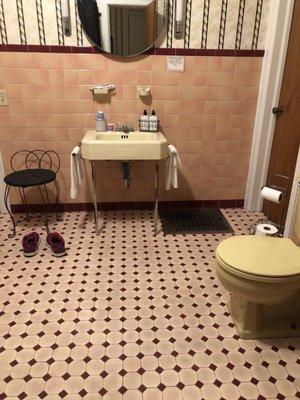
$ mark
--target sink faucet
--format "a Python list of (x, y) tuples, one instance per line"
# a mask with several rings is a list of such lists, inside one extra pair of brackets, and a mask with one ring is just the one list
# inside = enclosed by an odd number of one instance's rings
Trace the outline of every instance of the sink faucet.
[(135, 131), (134, 130), (134, 128), (132, 124), (126, 125), (127, 124), (122, 124), (121, 126), (119, 123), (116, 129), (116, 131), (127, 133)]

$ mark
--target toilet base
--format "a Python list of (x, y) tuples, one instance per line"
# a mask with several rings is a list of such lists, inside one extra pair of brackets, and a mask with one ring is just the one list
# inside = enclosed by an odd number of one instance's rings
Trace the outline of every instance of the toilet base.
[(300, 337), (300, 307), (299, 292), (297, 297), (295, 296), (285, 303), (274, 305), (264, 305), (250, 302), (238, 296), (231, 294), (230, 299), (227, 306), (228, 310), (231, 315), (237, 332), (240, 337), (244, 339), (274, 338), (293, 337)]

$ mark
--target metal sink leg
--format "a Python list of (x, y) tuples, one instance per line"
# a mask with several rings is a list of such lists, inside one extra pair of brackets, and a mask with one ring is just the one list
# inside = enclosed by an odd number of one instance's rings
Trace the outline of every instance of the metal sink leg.
[(100, 232), (99, 233), (98, 215), (98, 211), (97, 192), (97, 182), (96, 167), (96, 163), (95, 161), (91, 161), (92, 177), (92, 192), (93, 196), (94, 214), (95, 234), (97, 236), (98, 236)]
[(159, 161), (156, 161), (156, 167), (155, 186), (155, 198), (154, 217), (154, 235), (156, 236), (158, 232), (158, 210), (159, 192)]

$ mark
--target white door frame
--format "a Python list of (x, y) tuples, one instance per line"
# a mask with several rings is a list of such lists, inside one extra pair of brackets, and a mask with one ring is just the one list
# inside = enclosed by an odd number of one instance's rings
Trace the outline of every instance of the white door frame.
[(289, 206), (287, 214), (286, 222), (285, 226), (284, 237), (290, 237), (292, 232), (294, 221), (295, 214), (298, 203), (300, 200), (300, 150), (299, 148), (295, 172), (293, 182), (291, 193)]
[(260, 194), (261, 189), (266, 182), (276, 120), (271, 111), (273, 107), (278, 105), (282, 82), (292, 19), (294, 3), (295, 0), (270, 0), (270, 9), (267, 34), (266, 37), (265, 54), (262, 65), (262, 69), (254, 129), (248, 176), (245, 199), (245, 208), (250, 211), (260, 211), (262, 208), (262, 200)]

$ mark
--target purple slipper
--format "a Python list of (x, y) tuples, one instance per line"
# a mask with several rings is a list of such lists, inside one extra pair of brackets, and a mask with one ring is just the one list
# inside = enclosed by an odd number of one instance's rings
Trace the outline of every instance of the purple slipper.
[(61, 257), (65, 255), (66, 255), (65, 243), (63, 238), (60, 234), (56, 232), (49, 233), (46, 239), (46, 245), (51, 248), (52, 252), (52, 254), (56, 257)]
[(24, 236), (22, 240), (22, 244), (24, 256), (29, 257), (31, 257), (37, 254), (38, 248), (38, 244), (40, 243), (40, 239), (39, 235), (35, 232), (31, 232), (31, 233)]

